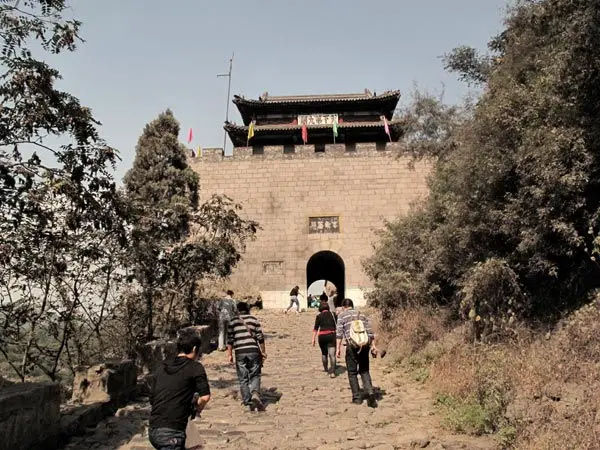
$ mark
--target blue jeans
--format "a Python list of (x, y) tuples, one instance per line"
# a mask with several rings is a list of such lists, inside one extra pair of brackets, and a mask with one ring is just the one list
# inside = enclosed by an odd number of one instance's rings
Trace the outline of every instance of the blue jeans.
[(260, 393), (260, 383), (262, 360), (261, 354), (255, 353), (251, 353), (249, 354), (236, 355), (236, 367), (238, 379), (240, 386), (240, 391), (242, 399), (244, 405), (249, 406), (252, 404), (251, 399), (252, 392)]
[(290, 299), (290, 303), (287, 309), (286, 308), (286, 312), (288, 311), (295, 306), (296, 308), (296, 312), (299, 312), (300, 308), (299, 300), (297, 296), (291, 296)]
[(185, 444), (186, 436), (185, 431), (182, 431), (169, 428), (158, 428), (152, 429), (149, 430), (149, 439), (154, 448), (158, 450), (185, 450)]

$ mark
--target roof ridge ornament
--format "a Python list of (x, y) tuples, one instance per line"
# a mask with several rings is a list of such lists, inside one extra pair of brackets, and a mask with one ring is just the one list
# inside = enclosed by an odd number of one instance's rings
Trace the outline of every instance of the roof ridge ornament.
[(268, 91), (265, 91), (259, 98), (260, 101), (267, 101), (269, 96), (269, 95)]

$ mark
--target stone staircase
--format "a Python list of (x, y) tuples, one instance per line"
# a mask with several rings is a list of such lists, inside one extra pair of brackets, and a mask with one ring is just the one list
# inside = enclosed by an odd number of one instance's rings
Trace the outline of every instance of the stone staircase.
[[(492, 449), (496, 447), (490, 439), (451, 435), (439, 427), (439, 419), (434, 413), (432, 396), (421, 386), (397, 372), (391, 372), (386, 365), (387, 360), (371, 359), (371, 374), (380, 396), (379, 408), (373, 409), (352, 404), (345, 369), (342, 364), (337, 378), (331, 379), (322, 370), (319, 348), (310, 345), (314, 313), (291, 314), (285, 315), (280, 311), (260, 311), (257, 315), (266, 334), (268, 358), (263, 369), (263, 388), (268, 405), (266, 412), (250, 412), (240, 404), (235, 368), (227, 362), (225, 353), (215, 352), (202, 358), (211, 382), (212, 399), (202, 415), (193, 425), (196, 429), (205, 449), (315, 449), (322, 450), (355, 449), (372, 449), (385, 450), (419, 448), (436, 449)], [(119, 411), (117, 416), (68, 446), (69, 450), (109, 449), (132, 450), (151, 450), (143, 420), (149, 412), (148, 404), (138, 404)], [(127, 428), (127, 432), (119, 435), (120, 426)]]

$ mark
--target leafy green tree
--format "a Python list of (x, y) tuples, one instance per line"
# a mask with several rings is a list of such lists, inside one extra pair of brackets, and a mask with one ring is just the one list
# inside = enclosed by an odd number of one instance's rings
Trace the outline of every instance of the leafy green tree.
[(240, 208), (228, 199), (217, 197), (203, 205), (199, 205), (198, 187), (199, 183), (197, 174), (187, 165), (185, 148), (178, 141), (179, 125), (171, 112), (167, 110), (146, 126), (138, 142), (133, 168), (126, 174), (125, 183), (128, 200), (131, 206), (133, 217), (131, 264), (140, 287), (145, 309), (146, 340), (153, 339), (155, 332), (155, 320), (160, 318), (163, 329), (171, 327), (168, 323), (182, 299), (190, 312), (194, 298), (196, 281), (206, 274), (228, 275), (239, 258), (245, 242), (256, 231), (256, 223), (239, 218), (235, 210)]
[(146, 309), (145, 316), (148, 340), (152, 339), (154, 334), (154, 300), (160, 287), (164, 284), (168, 276), (168, 264), (166, 252), (175, 244), (183, 240), (189, 235), (191, 214), (198, 206), (198, 177), (186, 163), (185, 150), (178, 140), (179, 126), (171, 111), (167, 110), (151, 123), (147, 124), (138, 142), (133, 167), (126, 175), (124, 180), (128, 199), (133, 210), (132, 253), (132, 264), (135, 269), (135, 276), (141, 287)]
[[(73, 337), (78, 326), (79, 335), (92, 336), (101, 326), (105, 312), (96, 315), (93, 293), (108, 289), (102, 280), (112, 282), (113, 269), (105, 265), (125, 243), (121, 208), (112, 174), (117, 155), (98, 135), (96, 121), (89, 110), (73, 96), (55, 88), (60, 73), (44, 61), (46, 54), (73, 51), (81, 40), (79, 33), (80, 22), (63, 18), (70, 8), (65, 0), (24, 0), (0, 5), (0, 208), (0, 353), (22, 381), (37, 371), (56, 380), (71, 358), (81, 360), (75, 353)], [(70, 142), (56, 149), (46, 144), (48, 136), (59, 136)]]
[[(506, 21), (506, 29), (489, 44), (495, 58), (489, 68), (473, 63), (478, 56), (460, 49), (450, 69), (459, 71), (464, 79), (484, 82), (483, 92), (473, 110), (472, 117), (453, 131), (451, 138), (456, 145), (438, 161), (430, 183), (430, 196), (420, 211), (422, 234), (415, 227), (415, 218), (401, 219), (386, 230), (383, 244), (393, 242), (400, 257), (390, 270), (407, 272), (409, 280), (417, 280), (431, 301), (452, 304), (459, 312), (462, 299), (471, 298), (470, 305), (483, 305), (473, 286), (508, 286), (512, 303), (497, 301), (482, 314), (476, 309), (465, 313), (479, 317), (494, 313), (492, 320), (516, 316), (522, 319), (553, 319), (586, 299), (587, 292), (598, 287), (599, 267), (596, 261), (600, 211), (599, 181), (600, 163), (598, 152), (600, 137), (597, 122), (600, 106), (600, 49), (596, 44), (600, 27), (600, 4), (581, 0), (523, 0), (511, 9)], [(368, 264), (374, 277), (390, 276), (386, 269), (379, 270), (390, 251), (380, 246)], [(416, 233), (416, 247), (401, 237)], [(407, 254), (414, 250), (419, 263), (411, 265)]]

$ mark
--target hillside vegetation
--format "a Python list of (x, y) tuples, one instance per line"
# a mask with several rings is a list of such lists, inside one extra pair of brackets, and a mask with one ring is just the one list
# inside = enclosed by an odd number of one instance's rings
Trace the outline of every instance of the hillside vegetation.
[(445, 57), (446, 67), (465, 81), (481, 88), (481, 96), (463, 108), (449, 107), (430, 97), (421, 95), (402, 114), (409, 125), (406, 140), (416, 158), (431, 158), (435, 163), (428, 200), (415, 206), (409, 215), (387, 224), (372, 257), (364, 265), (376, 286), (369, 299), (380, 309), (396, 348), (396, 358), (439, 391), (439, 406), (447, 412), (448, 426), (468, 433), (497, 433), (503, 447), (538, 448), (598, 448), (596, 408), (598, 375), (598, 310), (595, 300), (600, 277), (599, 255), (600, 209), (600, 3), (583, 0), (522, 0), (509, 8), (502, 33), (490, 40), (488, 53), (482, 55), (470, 47), (459, 47)]

